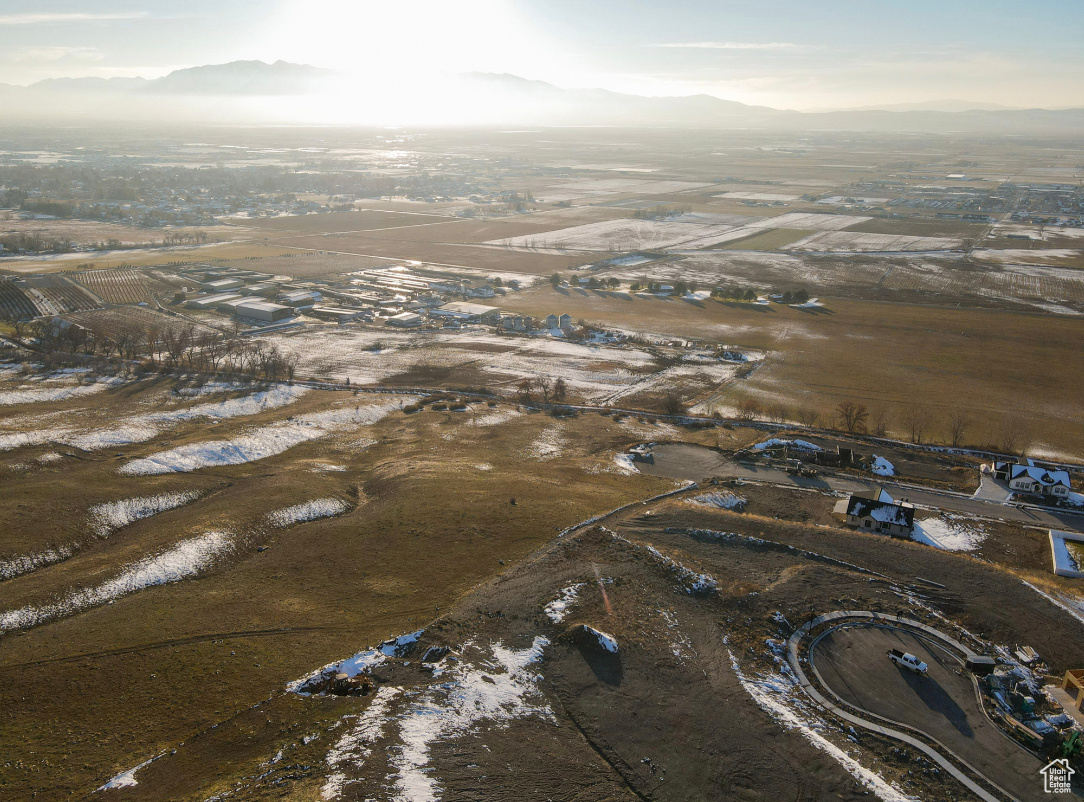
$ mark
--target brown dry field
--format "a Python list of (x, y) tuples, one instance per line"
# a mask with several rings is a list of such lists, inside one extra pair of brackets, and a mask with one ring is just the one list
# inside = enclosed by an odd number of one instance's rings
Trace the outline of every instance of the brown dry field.
[(997, 443), (997, 432), (1005, 415), (1020, 417), (1020, 426), (1030, 427), (1035, 443), (1054, 454), (1084, 456), (1084, 350), (1066, 346), (1084, 339), (1084, 319), (992, 310), (961, 309), (860, 301), (829, 301), (825, 310), (801, 310), (788, 307), (670, 300), (625, 300), (593, 294), (559, 294), (547, 285), (508, 296), (502, 303), (508, 310), (543, 316), (556, 308), (592, 322), (761, 349), (769, 352), (763, 366), (725, 395), (724, 404), (733, 407), (743, 398), (755, 398), (764, 406), (781, 403), (793, 409), (801, 403), (829, 416), (841, 400), (857, 400), (872, 408), (880, 404), (891, 407), (890, 433), (903, 437), (902, 410), (917, 402), (932, 409), (933, 431), (941, 438), (950, 411), (965, 403), (974, 420), (966, 440), (976, 445)]
[(709, 250), (745, 250), (768, 251), (775, 250), (791, 244), (813, 233), (809, 231), (790, 229), (770, 229), (741, 239), (728, 241), (713, 247)]
[(180, 266), (213, 259), (241, 259), (253, 256), (278, 256), (291, 252), (286, 248), (245, 241), (248, 235), (233, 228), (235, 241), (203, 245), (119, 251), (106, 254), (83, 253), (65, 254), (54, 258), (0, 259), (0, 271), (18, 274), (37, 273), (52, 273), (78, 269), (102, 269), (127, 266), (138, 267), (169, 266)]
[[(472, 428), (456, 413), (393, 414), (377, 425), (298, 446), (280, 455), (250, 464), (161, 477), (126, 477), (116, 471), (128, 459), (170, 446), (237, 434), (256, 422), (280, 419), (348, 399), (346, 393), (313, 393), (286, 408), (248, 418), (180, 426), (145, 444), (76, 455), (42, 467), (34, 459), (50, 447), (29, 447), (0, 454), (3, 487), (0, 515), (14, 524), (5, 531), (4, 553), (27, 553), (51, 544), (82, 542), (86, 548), (65, 562), (0, 584), (3, 610), (48, 601), (60, 592), (113, 576), (119, 566), (209, 530), (229, 530), (237, 535), (237, 551), (200, 579), (153, 588), (26, 632), (0, 635), (0, 739), (8, 766), (0, 776), (0, 795), (52, 799), (87, 793), (133, 761), (207, 731), (313, 669), (392, 635), (424, 624), (457, 597), (546, 542), (555, 530), (621, 503), (674, 486), (668, 481), (615, 473), (611, 454), (638, 439), (629, 427), (593, 415), (559, 421), (532, 414), (495, 427)], [(194, 504), (129, 526), (102, 541), (87, 534), (86, 505), (177, 489), (202, 490), (206, 495)], [(267, 512), (316, 497), (347, 499), (353, 510), (341, 517), (279, 530), (265, 524)], [(154, 388), (121, 388), (94, 397), (101, 414), (140, 410)], [(561, 429), (566, 453), (544, 462), (524, 455), (542, 429)], [(55, 405), (60, 417), (75, 404)], [(361, 395), (361, 404), (386, 398)], [(37, 415), (54, 405), (33, 405)]]
[(358, 211), (283, 216), (264, 218), (252, 218), (240, 217), (228, 218), (229, 228), (234, 227), (278, 234), (309, 234), (348, 231), (363, 231), (386, 228), (434, 224), (458, 219), (450, 216), (428, 212), (409, 212), (367, 209)]

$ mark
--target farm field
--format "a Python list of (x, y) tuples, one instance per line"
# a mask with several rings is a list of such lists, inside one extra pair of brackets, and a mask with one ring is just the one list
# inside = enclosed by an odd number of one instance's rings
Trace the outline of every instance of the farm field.
[[(1037, 413), (1027, 420), (1037, 451), (1067, 456), (1084, 453), (1084, 412), (1079, 403), (1079, 380), (1084, 362), (1061, 346), (1084, 336), (1084, 319), (990, 310), (971, 310), (901, 304), (838, 300), (821, 310), (701, 301), (610, 297), (600, 293), (555, 293), (548, 285), (523, 292), (506, 300), (508, 309), (538, 315), (556, 307), (587, 321), (603, 321), (630, 331), (652, 331), (680, 337), (736, 342), (767, 353), (763, 363), (749, 378), (730, 386), (717, 405), (725, 412), (732, 412), (742, 398), (753, 398), (763, 405), (810, 406), (827, 418), (840, 400), (850, 399), (891, 408), (894, 417), (889, 429), (898, 436), (904, 436), (903, 412), (918, 397), (943, 422), (962, 396), (969, 399), (973, 418), (972, 441), (994, 443), (1003, 420), (1017, 417), (1021, 403)], [(1021, 364), (1043, 364), (1025, 387), (1017, 381)]]
[(862, 233), (849, 231), (826, 231), (812, 235), (786, 246), (786, 250), (803, 251), (853, 251), (858, 252), (941, 251), (961, 248), (962, 241), (957, 239), (881, 234)]

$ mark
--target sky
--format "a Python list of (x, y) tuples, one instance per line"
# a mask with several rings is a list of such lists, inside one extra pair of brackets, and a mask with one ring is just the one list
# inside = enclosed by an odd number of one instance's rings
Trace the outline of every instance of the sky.
[(432, 73), (473, 71), (508, 73), (570, 87), (595, 87), (646, 95), (708, 94), (746, 103), (801, 110), (856, 107), (953, 99), (1018, 107), (1084, 107), (1084, 0), (908, 0), (801, 0), (668, 0), (380, 0), (169, 0), (0, 0), (0, 82), (24, 85), (50, 77), (160, 76), (178, 68), (244, 59), (284, 60), (331, 68), (352, 75), (356, 80), (394, 86), (399, 80), (423, 80)]

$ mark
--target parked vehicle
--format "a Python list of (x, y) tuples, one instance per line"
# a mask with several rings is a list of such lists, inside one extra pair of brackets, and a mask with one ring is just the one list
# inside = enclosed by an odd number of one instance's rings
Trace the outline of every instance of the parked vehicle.
[(899, 665), (915, 672), (925, 674), (928, 668), (927, 664), (912, 654), (903, 652), (897, 649), (890, 649), (887, 654), (890, 660)]

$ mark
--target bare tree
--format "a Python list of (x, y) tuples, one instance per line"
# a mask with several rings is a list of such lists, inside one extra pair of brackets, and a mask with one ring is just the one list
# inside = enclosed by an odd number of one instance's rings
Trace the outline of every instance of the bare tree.
[(553, 400), (558, 403), (563, 403), (567, 398), (567, 384), (563, 378), (558, 378), (555, 383), (552, 392)]
[(540, 376), (536, 378), (534, 382), (535, 386), (542, 395), (544, 403), (548, 403), (552, 387), (552, 383), (549, 378)]
[(886, 437), (890, 415), (889, 408), (884, 404), (879, 404), (872, 410), (870, 422), (870, 431), (874, 436), (881, 437)]
[(527, 404), (531, 403), (533, 395), (534, 385), (532, 379), (528, 377), (523, 379), (518, 386), (517, 389), (521, 402)]
[(684, 413), (686, 409), (679, 392), (670, 388), (664, 395), (662, 399), (662, 407), (665, 414), (672, 415), (679, 415)]
[(804, 426), (814, 428), (820, 425), (820, 413), (815, 409), (807, 407), (801, 407), (796, 411), (796, 415), (800, 423)]
[(770, 419), (773, 423), (781, 424), (786, 423), (788, 416), (788, 409), (784, 404), (780, 403), (772, 406), (769, 413)]
[(903, 418), (905, 426), (909, 433), (911, 442), (917, 444), (922, 443), (924, 435), (929, 425), (930, 419), (930, 411), (926, 406), (916, 403), (911, 403), (905, 408)]
[(1001, 417), (998, 428), (998, 447), (1007, 454), (1017, 454), (1023, 457), (1032, 445), (1032, 434), (1027, 420), (1021, 416), (1014, 413), (1007, 413)]
[(737, 416), (739, 420), (748, 421), (754, 420), (760, 413), (760, 405), (755, 401), (751, 399), (747, 399), (738, 403), (737, 408), (738, 413)]
[(868, 416), (868, 411), (865, 405), (850, 401), (841, 401), (836, 408), (836, 412), (840, 425), (849, 433), (866, 431)]
[(964, 435), (970, 424), (970, 417), (967, 411), (961, 407), (956, 407), (951, 411), (948, 421), (948, 427), (949, 441), (952, 447), (959, 447), (962, 443)]

